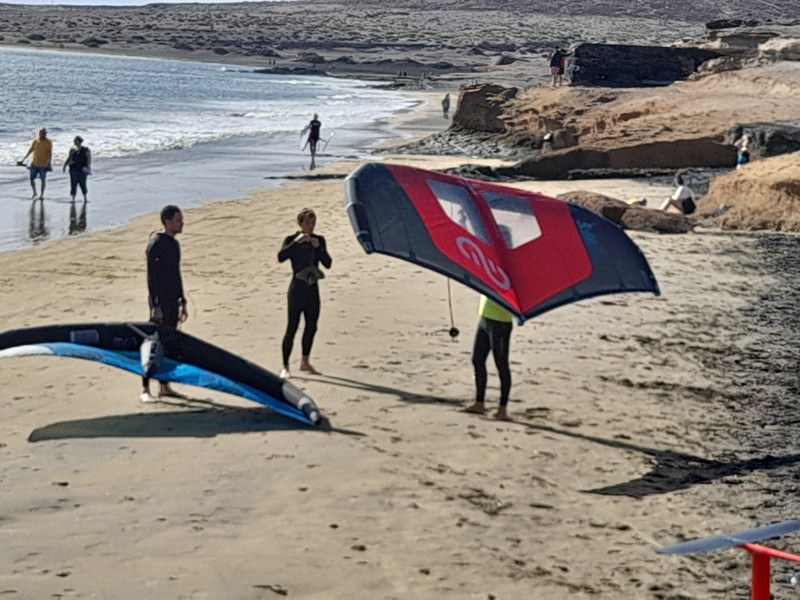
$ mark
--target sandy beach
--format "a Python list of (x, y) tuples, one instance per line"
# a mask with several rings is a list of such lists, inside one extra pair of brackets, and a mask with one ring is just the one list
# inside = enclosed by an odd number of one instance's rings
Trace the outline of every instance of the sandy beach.
[[(314, 208), (334, 264), (321, 286), (322, 316), (311, 359), (322, 374), (293, 376), (332, 422), (331, 432), (310, 429), (244, 400), (203, 389), (178, 386), (190, 399), (141, 404), (139, 378), (93, 362), (37, 357), (3, 359), (0, 371), (0, 593), (3, 598), (330, 599), (544, 600), (607, 598), (676, 600), (748, 597), (750, 557), (736, 549), (682, 558), (657, 555), (660, 545), (797, 518), (798, 293), (797, 236), (766, 233), (734, 233), (701, 227), (686, 236), (629, 232), (649, 261), (663, 293), (604, 296), (567, 305), (515, 328), (511, 342), (513, 422), (503, 423), (457, 411), (473, 399), (472, 347), (478, 295), (453, 283), (453, 315), (461, 336), (451, 340), (447, 282), (443, 277), (396, 259), (363, 253), (344, 208), (343, 177), (361, 163), (346, 160), (315, 171), (317, 179), (290, 181), (237, 200), (207, 203), (184, 212), (183, 277), (191, 314), (184, 330), (278, 373), (290, 270), (275, 257), (301, 208)], [(147, 317), (145, 248), (151, 232), (161, 229), (156, 213), (121, 227), (0, 254), (0, 317), (6, 329), (43, 324), (143, 320)], [(660, 179), (609, 179), (515, 183), (553, 196), (580, 189), (620, 198), (664, 199), (673, 189)], [(413, 96), (421, 102), (391, 123), (397, 136), (411, 140), (443, 129), (439, 100), (451, 84)], [(503, 164), (465, 156), (388, 155), (375, 159), (439, 170), (468, 163)], [(774, 598), (793, 598), (791, 564), (773, 564)], [(487, 405), (493, 409), (500, 391), (491, 363)], [(796, 534), (769, 544), (796, 552)]]
[[(477, 295), (456, 285), (453, 290), (455, 319), (463, 334), (451, 342), (445, 279), (397, 260), (362, 253), (343, 208), (343, 184), (334, 180), (288, 184), (238, 201), (209, 204), (186, 213), (184, 276), (192, 313), (185, 330), (277, 371), (289, 273), (274, 257), (300, 208), (311, 204), (319, 214), (318, 230), (327, 238), (335, 266), (322, 286), (323, 313), (313, 356), (322, 376), (294, 377), (332, 420), (333, 432), (311, 431), (242, 400), (187, 387), (191, 401), (140, 405), (137, 378), (97, 364), (63, 359), (6, 359), (0, 372), (2, 461), (0, 589), (6, 597), (297, 598), (710, 598), (743, 596), (747, 585), (746, 557), (733, 551), (681, 559), (653, 554), (659, 545), (793, 517), (793, 464), (791, 421), (773, 419), (788, 398), (768, 363), (791, 356), (797, 340), (780, 336), (783, 305), (771, 295), (788, 285), (769, 269), (768, 235), (734, 235), (711, 232), (679, 236), (632, 235), (651, 262), (664, 295), (613, 295), (557, 309), (515, 330), (512, 342), (512, 423), (499, 423), (456, 412), (473, 394), (470, 354)], [(143, 319), (146, 315), (144, 247), (158, 220), (153, 214), (123, 228), (0, 255), (4, 322), (13, 327), (48, 323)], [(646, 193), (630, 181), (601, 180), (598, 191), (624, 197)], [(397, 157), (393, 160), (432, 167), (457, 165), (456, 158)], [(572, 189), (567, 181), (539, 186), (548, 194)], [(420, 123), (431, 119), (436, 107), (430, 103), (419, 108)], [(497, 380), (490, 368), (490, 402), (496, 402)], [(342, 163), (325, 172), (345, 174), (355, 165)]]

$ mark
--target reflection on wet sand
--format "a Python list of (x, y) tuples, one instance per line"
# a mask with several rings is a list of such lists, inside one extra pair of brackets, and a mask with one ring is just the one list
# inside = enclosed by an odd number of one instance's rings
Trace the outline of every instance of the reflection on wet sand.
[(35, 244), (42, 242), (49, 238), (50, 233), (46, 223), (44, 204), (43, 199), (34, 199), (31, 204), (29, 226), (29, 239)]
[(87, 224), (86, 213), (87, 215), (87, 203), (85, 200), (81, 203), (80, 210), (78, 212), (77, 204), (75, 200), (70, 203), (69, 224), (69, 235), (76, 235), (85, 232)]

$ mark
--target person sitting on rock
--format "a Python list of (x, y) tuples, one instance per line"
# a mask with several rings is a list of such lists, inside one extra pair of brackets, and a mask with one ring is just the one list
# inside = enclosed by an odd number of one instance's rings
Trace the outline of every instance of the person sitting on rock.
[(664, 201), (659, 209), (666, 212), (672, 206), (685, 215), (689, 215), (695, 212), (696, 208), (695, 196), (693, 191), (689, 187), (685, 185), (683, 177), (680, 174), (675, 176), (675, 180), (676, 189), (672, 196)]

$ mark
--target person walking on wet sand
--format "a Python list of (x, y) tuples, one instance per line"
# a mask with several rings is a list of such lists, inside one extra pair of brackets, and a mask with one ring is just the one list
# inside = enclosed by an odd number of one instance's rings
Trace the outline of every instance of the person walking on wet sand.
[(302, 316), (306, 322), (302, 338), (302, 354), (300, 370), (314, 374), (318, 373), (310, 363), (310, 356), (321, 308), (318, 280), (324, 278), (324, 274), (319, 268), (320, 263), (328, 269), (332, 267), (332, 259), (328, 253), (324, 237), (314, 233), (316, 218), (314, 211), (307, 208), (298, 213), (297, 220), (300, 230), (286, 237), (278, 254), (278, 262), (291, 261), (292, 277), (288, 291), (288, 319), (286, 331), (282, 342), (283, 368), (279, 376), (285, 379), (290, 377), (289, 361), (295, 336)]
[(498, 420), (512, 420), (507, 411), (511, 386), (511, 375), (509, 363), (510, 339), (513, 326), (513, 315), (505, 309), (485, 296), (481, 294), (478, 312), (480, 317), (474, 343), (472, 357), (476, 387), (475, 403), (461, 410), (466, 413), (485, 414), (485, 396), (488, 379), (486, 365), (486, 361), (491, 351), (500, 379), (500, 402), (494, 418)]
[(442, 107), (443, 114), (443, 118), (448, 119), (449, 117), (450, 104), (451, 104), (450, 98), (450, 94), (446, 93), (441, 103)]
[(306, 125), (302, 131), (302, 134), (309, 133), (308, 138), (308, 143), (312, 159), (312, 162), (315, 157), (317, 145), (320, 139), (321, 131), (321, 122), (319, 121), (318, 114), (315, 113), (311, 121)]
[(84, 202), (87, 202), (87, 177), (91, 172), (91, 153), (88, 147), (83, 146), (83, 138), (77, 135), (74, 139), (74, 147), (70, 149), (68, 157), (63, 166), (62, 172), (69, 168), (70, 180), (70, 195), (73, 203), (75, 201), (77, 189), (79, 186), (83, 195)]
[[(164, 231), (153, 236), (146, 249), (148, 294), (150, 310), (150, 320), (158, 325), (160, 330), (167, 334), (188, 319), (187, 302), (183, 289), (180, 267), (181, 255), (180, 245), (176, 239), (177, 234), (182, 233), (184, 224), (183, 214), (177, 206), (167, 205), (162, 210), (160, 216)], [(169, 387), (168, 383), (160, 382), (159, 397), (186, 398)], [(143, 379), (143, 390), (140, 397), (141, 402), (154, 402), (155, 398), (150, 394), (149, 379), (146, 375)]]
[(41, 192), (38, 199), (44, 199), (44, 195), (46, 184), (47, 173), (52, 171), (52, 141), (47, 138), (47, 130), (44, 128), (40, 128), (37, 138), (33, 140), (27, 153), (18, 163), (23, 163), (28, 156), (33, 155), (29, 171), (30, 184), (33, 192), (32, 199), (37, 197), (35, 182), (37, 176), (41, 181)]

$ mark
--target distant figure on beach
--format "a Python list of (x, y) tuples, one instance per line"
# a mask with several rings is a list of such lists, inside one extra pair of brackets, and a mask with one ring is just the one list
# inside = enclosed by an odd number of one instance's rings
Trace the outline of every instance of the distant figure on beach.
[(332, 259), (327, 250), (324, 237), (314, 233), (316, 218), (313, 210), (305, 208), (296, 216), (300, 230), (286, 237), (278, 254), (279, 263), (291, 260), (292, 277), (288, 291), (288, 323), (282, 343), (283, 367), (279, 377), (286, 379), (290, 377), (289, 361), (293, 346), (294, 338), (299, 327), (300, 317), (303, 316), (305, 323), (302, 339), (302, 355), (299, 370), (314, 374), (318, 373), (310, 363), (310, 356), (321, 308), (318, 281), (324, 278), (324, 274), (319, 267), (320, 263), (329, 270), (332, 265)]
[(87, 202), (87, 176), (91, 174), (91, 153), (89, 148), (83, 145), (83, 138), (77, 135), (74, 139), (74, 147), (70, 149), (68, 157), (63, 166), (62, 172), (69, 168), (70, 182), (70, 195), (73, 203), (75, 201), (77, 189), (79, 186), (83, 195), (84, 202)]
[(693, 191), (689, 187), (685, 185), (683, 177), (680, 174), (675, 176), (675, 180), (676, 189), (671, 198), (666, 199), (660, 207), (660, 210), (667, 211), (671, 205), (685, 215), (689, 215), (695, 212), (696, 208), (695, 196)]
[(561, 85), (563, 76), (565, 73), (567, 61), (569, 54), (564, 48), (559, 48), (561, 55), (559, 67), (559, 85)]
[(41, 192), (38, 199), (44, 199), (47, 173), (52, 171), (52, 141), (47, 138), (47, 129), (41, 128), (38, 133), (38, 137), (33, 140), (27, 153), (19, 162), (24, 162), (28, 156), (33, 155), (29, 171), (30, 184), (33, 192), (32, 199), (37, 197), (35, 182), (37, 176), (41, 181)]
[(447, 119), (449, 118), (450, 102), (450, 94), (446, 93), (441, 103), (442, 107), (443, 114), (443, 118)]
[(316, 153), (317, 144), (320, 139), (321, 126), (321, 122), (319, 121), (318, 114), (315, 113), (311, 121), (306, 125), (302, 131), (304, 135), (307, 131), (309, 134), (308, 139), (308, 143), (312, 159), (315, 157)]
[(744, 134), (740, 139), (735, 142), (735, 145), (737, 149), (737, 169), (750, 162), (751, 146), (752, 142), (750, 134)]
[[(188, 319), (187, 302), (183, 289), (180, 266), (181, 248), (175, 237), (183, 231), (184, 221), (182, 212), (177, 206), (167, 205), (162, 210), (160, 216), (164, 231), (153, 236), (150, 240), (146, 249), (148, 294), (150, 311), (150, 320), (158, 325), (159, 331), (168, 334)], [(185, 398), (185, 396), (173, 390), (168, 383), (160, 382), (159, 397)], [(143, 379), (143, 390), (140, 396), (141, 402), (154, 402), (155, 398), (150, 394), (149, 379), (146, 375)]]
[(493, 417), (498, 420), (511, 420), (507, 410), (511, 386), (511, 375), (509, 363), (510, 342), (513, 325), (513, 315), (501, 306), (485, 296), (481, 294), (478, 311), (479, 320), (473, 348), (472, 359), (476, 388), (476, 398), (473, 404), (463, 409), (464, 413), (485, 414), (485, 396), (488, 379), (486, 365), (486, 361), (491, 351), (500, 379), (500, 399), (498, 408)]
[(559, 87), (561, 84), (564, 71), (565, 58), (564, 57), (564, 50), (556, 46), (553, 50), (549, 58), (549, 63), (551, 75), (551, 87), (555, 88), (557, 84)]

